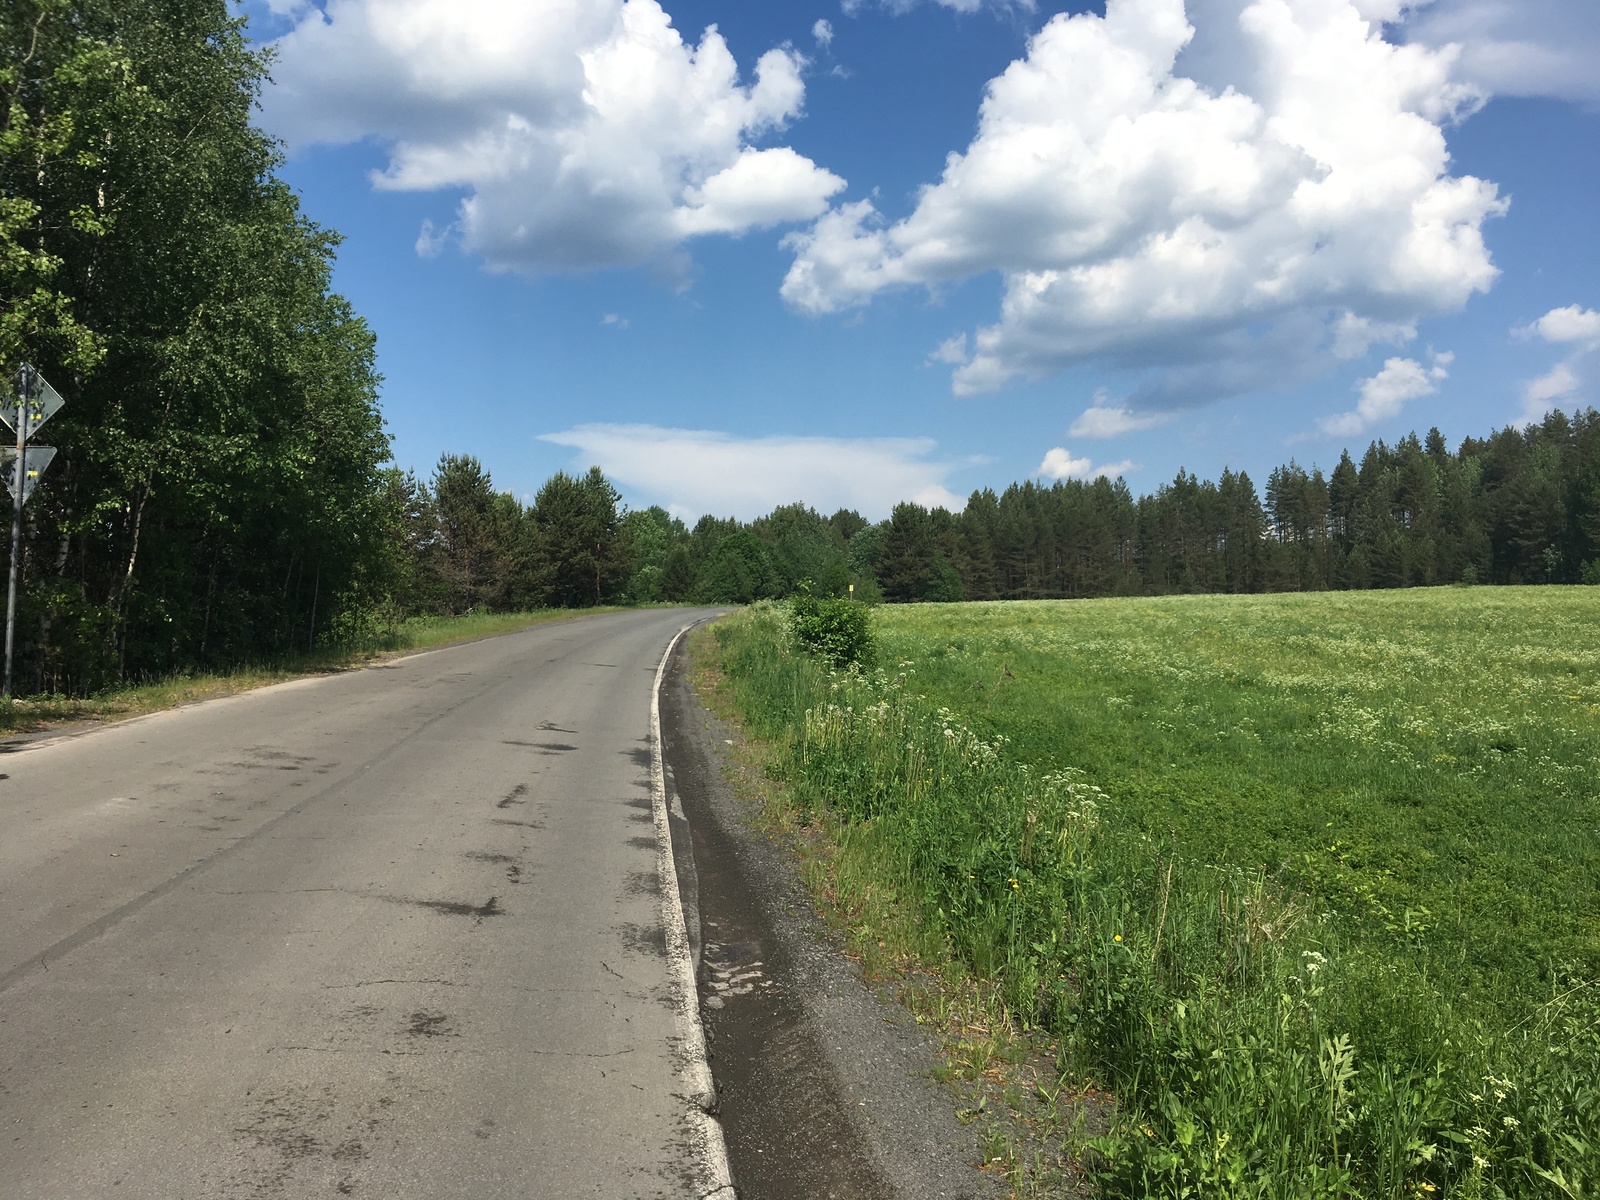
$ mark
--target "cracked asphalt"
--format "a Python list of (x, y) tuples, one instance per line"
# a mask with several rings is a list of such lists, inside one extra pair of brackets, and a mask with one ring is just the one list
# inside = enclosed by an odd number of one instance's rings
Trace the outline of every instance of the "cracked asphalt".
[(309, 679), (0, 753), (0, 1197), (453, 1197), (689, 1197), (701, 1191), (678, 1083), (649, 791), (649, 710), (652, 673), (673, 632), (699, 614), (673, 610), (587, 617), (334, 676)]

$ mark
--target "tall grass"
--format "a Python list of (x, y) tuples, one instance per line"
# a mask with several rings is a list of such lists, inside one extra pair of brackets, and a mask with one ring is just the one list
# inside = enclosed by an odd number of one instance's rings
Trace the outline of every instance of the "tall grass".
[(1016, 1020), (1048, 1032), (1060, 1047), (1063, 1074), (1092, 1077), (1118, 1094), (1122, 1115), (1111, 1135), (1096, 1141), (1098, 1171), (1106, 1193), (1132, 1196), (1591, 1196), (1600, 1182), (1600, 989), (1584, 971), (1552, 969), (1511, 1019), (1499, 1004), (1475, 1004), (1437, 964), (1422, 939), (1374, 938), (1277, 874), (1220, 856), (1195, 856), (1172, 829), (1148, 832), (1118, 817), (1118, 800), (1075, 766), (1030, 764), (992, 720), (987, 731), (923, 694), (909, 659), (873, 672), (833, 672), (792, 649), (782, 608), (760, 605), (716, 627), (727, 684), (754, 732), (783, 748), (775, 765), (802, 806), (828, 810), (844, 822), (844, 836), (914, 910), (928, 949), (995, 983)]

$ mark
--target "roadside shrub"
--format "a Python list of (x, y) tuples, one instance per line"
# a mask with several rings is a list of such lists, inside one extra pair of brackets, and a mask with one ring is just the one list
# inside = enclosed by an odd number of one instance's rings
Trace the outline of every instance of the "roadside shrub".
[(870, 611), (867, 605), (847, 599), (820, 598), (802, 593), (790, 600), (790, 622), (793, 639), (801, 649), (824, 659), (833, 667), (870, 666), (875, 658), (875, 645), (870, 626)]

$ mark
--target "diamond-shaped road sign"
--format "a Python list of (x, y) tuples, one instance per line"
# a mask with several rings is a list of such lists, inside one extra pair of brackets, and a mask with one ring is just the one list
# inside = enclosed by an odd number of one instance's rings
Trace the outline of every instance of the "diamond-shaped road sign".
[(0, 447), (0, 478), (18, 504), (26, 504), (41, 476), (56, 454), (56, 448), (49, 446), (27, 446), (25, 468), (22, 479), (22, 490), (19, 497), (16, 466), (18, 455), (14, 446)]
[(19, 421), (26, 419), (27, 425), (25, 440), (31, 442), (39, 428), (65, 404), (64, 400), (36, 369), (25, 363), (17, 372), (13, 380), (14, 392), (0, 406), (0, 420), (15, 437)]
[(0, 476), (13, 496), (11, 549), (7, 603), (3, 678), (0, 682), (0, 696), (9, 697), (11, 693), (17, 588), (22, 530), (22, 509), (56, 452), (54, 447), (29, 445), (33, 435), (65, 402), (30, 364), (23, 363), (12, 378), (13, 395), (0, 400), (0, 420), (8, 426), (17, 443), (10, 448), (0, 447)]

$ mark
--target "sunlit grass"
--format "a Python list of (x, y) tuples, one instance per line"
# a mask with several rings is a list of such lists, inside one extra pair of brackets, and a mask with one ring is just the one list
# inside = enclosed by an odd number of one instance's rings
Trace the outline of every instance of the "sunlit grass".
[(1555, 963), (1600, 968), (1600, 588), (1443, 589), (1337, 594), (901, 607), (879, 610), (877, 626), (887, 661), (904, 662), (914, 690), (959, 711), (980, 734), (1002, 733), (1021, 762), (1077, 767), (1109, 795), (1104, 817), (1118, 828), (1172, 841), (1188, 856), (1265, 871), (1367, 937), (1425, 950), (1473, 1002), (1518, 1005)]
[(907, 904), (929, 957), (950, 959), (995, 987), (1014, 1018), (1059, 1039), (1064, 1073), (1112, 1087), (1123, 1119), (1099, 1145), (1102, 1184), (1115, 1194), (1296, 1196), (1587, 1195), (1600, 1172), (1600, 954), (1596, 941), (1600, 764), (1600, 588), (1543, 588), (880, 608), (878, 670), (833, 674), (794, 649), (781, 609), (759, 608), (717, 628), (727, 689), (755, 730), (777, 746), (772, 766), (801, 808), (825, 814), (850, 859)]

